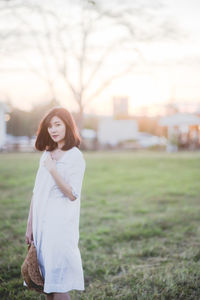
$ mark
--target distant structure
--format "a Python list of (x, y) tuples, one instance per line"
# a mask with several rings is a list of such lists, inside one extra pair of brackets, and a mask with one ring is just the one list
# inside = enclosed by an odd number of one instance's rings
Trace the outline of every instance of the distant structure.
[(111, 118), (104, 118), (99, 122), (98, 133), (98, 141), (101, 145), (112, 146), (116, 146), (118, 143), (130, 140), (137, 138), (138, 132), (138, 126), (137, 121), (133, 120), (115, 120)]
[(166, 127), (168, 131), (168, 137), (169, 143), (167, 149), (168, 152), (177, 151), (180, 147), (180, 149), (184, 149), (184, 148), (193, 150), (195, 149), (199, 149), (200, 147), (200, 117), (194, 114), (189, 114), (178, 113), (171, 115), (160, 118), (159, 122), (159, 126)]
[(128, 97), (127, 97), (123, 96), (125, 97), (113, 97), (113, 118), (116, 119), (126, 119), (128, 116), (129, 112), (128, 101)]
[(133, 120), (130, 115), (129, 117), (128, 97), (124, 96), (113, 97), (113, 116), (111, 117), (104, 118), (99, 121), (98, 128), (97, 136), (99, 145), (105, 147), (109, 146), (113, 147), (117, 146), (121, 143), (136, 139), (138, 134), (138, 124), (136, 120)]
[(4, 147), (6, 143), (6, 113), (9, 112), (8, 106), (5, 103), (1, 102), (0, 103), (0, 149), (1, 151)]

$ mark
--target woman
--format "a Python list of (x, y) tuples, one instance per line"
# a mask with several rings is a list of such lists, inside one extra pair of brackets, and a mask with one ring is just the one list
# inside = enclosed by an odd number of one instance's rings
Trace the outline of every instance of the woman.
[(44, 279), (44, 291), (47, 293), (46, 300), (71, 299), (67, 292), (74, 289), (79, 290), (84, 290), (84, 280), (81, 257), (78, 245), (79, 237), (79, 228), (80, 206), (82, 183), (85, 170), (85, 161), (81, 151), (79, 150), (80, 140), (75, 123), (71, 114), (65, 109), (59, 106), (52, 109), (44, 116), (40, 123), (35, 144), (36, 149), (40, 151), (44, 151), (40, 158), (40, 163), (36, 177), (27, 225), (26, 239), (26, 243), (29, 244), (33, 241), (36, 246), (39, 266)]

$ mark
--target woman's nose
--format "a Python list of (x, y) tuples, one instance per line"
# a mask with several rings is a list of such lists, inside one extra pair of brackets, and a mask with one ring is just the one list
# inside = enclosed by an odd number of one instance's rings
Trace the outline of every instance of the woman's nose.
[(55, 127), (51, 127), (50, 129), (51, 133), (56, 133), (56, 128)]

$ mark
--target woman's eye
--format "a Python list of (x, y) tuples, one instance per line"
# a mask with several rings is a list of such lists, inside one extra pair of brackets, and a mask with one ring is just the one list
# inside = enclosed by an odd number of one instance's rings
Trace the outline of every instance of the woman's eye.
[[(55, 126), (59, 126), (62, 125), (58, 123), (56, 124), (55, 125)], [(48, 127), (48, 129), (52, 127), (50, 124)]]

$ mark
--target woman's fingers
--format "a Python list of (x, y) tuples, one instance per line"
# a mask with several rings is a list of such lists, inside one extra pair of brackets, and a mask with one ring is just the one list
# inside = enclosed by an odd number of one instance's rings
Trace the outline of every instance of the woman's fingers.
[(33, 240), (33, 236), (32, 225), (30, 225), (30, 222), (27, 226), (27, 228), (25, 236), (25, 240), (26, 244), (31, 244), (31, 243)]
[(26, 236), (25, 240), (26, 244), (31, 244), (31, 243), (33, 240), (33, 234), (31, 233), (30, 235), (26, 235)]

